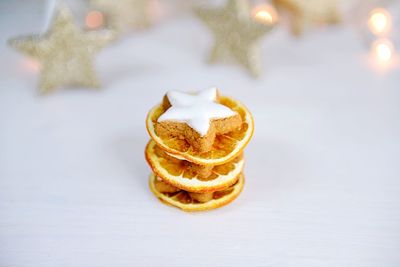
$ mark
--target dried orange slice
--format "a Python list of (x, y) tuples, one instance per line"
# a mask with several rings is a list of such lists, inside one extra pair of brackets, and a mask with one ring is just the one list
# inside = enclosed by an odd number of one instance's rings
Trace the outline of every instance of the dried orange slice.
[(161, 201), (165, 203), (181, 209), (185, 211), (202, 211), (215, 209), (223, 206), (229, 203), (235, 199), (239, 195), (243, 188), (244, 184), (244, 177), (241, 173), (238, 180), (235, 184), (228, 187), (219, 191), (214, 191), (212, 200), (204, 203), (199, 202), (191, 198), (189, 193), (185, 191), (181, 190), (177, 192), (171, 193), (162, 193), (156, 189), (155, 185), (156, 179), (160, 179), (154, 174), (150, 174), (149, 185), (151, 190)]
[(236, 182), (240, 173), (242, 172), (244, 164), (244, 159), (241, 155), (228, 162), (221, 165), (211, 166), (209, 171), (210, 175), (206, 177), (199, 175), (199, 171), (196, 170), (196, 165), (185, 160), (181, 160), (172, 158), (159, 148), (153, 140), (151, 140), (146, 147), (145, 154), (147, 160), (154, 173), (168, 183), (172, 185), (187, 191), (199, 193), (214, 191), (228, 187)]
[(155, 133), (154, 126), (159, 116), (165, 112), (163, 105), (159, 104), (149, 111), (146, 121), (146, 127), (151, 137), (160, 147), (171, 155), (179, 159), (183, 159), (201, 165), (219, 165), (227, 162), (239, 155), (250, 140), (253, 134), (254, 128), (253, 117), (246, 107), (239, 102), (228, 97), (220, 96), (219, 103), (224, 105), (239, 113), (242, 119), (242, 125), (240, 129), (231, 132), (227, 134), (217, 136), (213, 145), (213, 149), (209, 152), (201, 153), (194, 151), (192, 147), (184, 140), (177, 138), (163, 139)]

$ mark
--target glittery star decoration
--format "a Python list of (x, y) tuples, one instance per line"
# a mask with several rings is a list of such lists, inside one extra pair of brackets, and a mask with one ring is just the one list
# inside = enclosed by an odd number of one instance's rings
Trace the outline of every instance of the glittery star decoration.
[(250, 15), (249, 5), (247, 0), (228, 0), (227, 5), (222, 8), (213, 9), (199, 8), (195, 10), (198, 16), (214, 34), (215, 42), (210, 54), (209, 59), (209, 63), (215, 63), (219, 61), (225, 61), (232, 59), (247, 69), (250, 74), (255, 77), (259, 76), (261, 69), (260, 58), (259, 39), (273, 28), (273, 26), (256, 22)]
[(23, 37), (19, 37), (9, 40), (10, 45), (21, 52), (38, 60), (41, 64), (41, 72), (39, 84), (40, 93), (47, 93), (57, 88), (65, 85), (98, 88), (99, 84), (93, 65), (93, 58), (96, 53), (107, 44), (113, 40), (115, 34), (111, 31), (99, 31), (83, 32), (74, 24), (72, 15), (70, 11), (64, 4), (60, 3), (56, 8), (51, 25), (47, 32), (41, 35), (34, 35)]
[(147, 0), (91, 0), (90, 5), (94, 8), (100, 11), (105, 14), (106, 19), (106, 23), (108, 27), (114, 30), (119, 34), (125, 33), (127, 31), (131, 29), (144, 28), (150, 26), (151, 22), (149, 14), (149, 1)]
[(340, 22), (341, 18), (338, 0), (273, 0), (273, 3), (277, 9), (281, 12), (286, 12), (290, 14), (290, 25), (292, 33), (296, 36), (300, 36), (309, 28), (313, 25), (320, 24), (336, 24)]

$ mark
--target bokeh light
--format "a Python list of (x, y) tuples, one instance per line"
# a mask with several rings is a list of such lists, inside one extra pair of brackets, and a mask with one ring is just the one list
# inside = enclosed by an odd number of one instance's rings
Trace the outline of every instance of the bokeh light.
[(393, 44), (389, 40), (383, 39), (375, 41), (372, 45), (372, 51), (377, 60), (381, 62), (387, 62), (391, 60), (393, 56), (394, 50)]
[(86, 15), (85, 21), (86, 27), (90, 29), (94, 29), (101, 28), (104, 24), (104, 16), (102, 12), (95, 10), (91, 11)]
[(390, 30), (391, 26), (391, 16), (389, 12), (382, 8), (375, 8), (377, 9), (372, 10), (369, 15), (368, 24), (369, 29), (373, 34), (377, 34), (377, 35), (381, 34), (386, 33)]
[(265, 24), (271, 25), (276, 23), (278, 19), (278, 15), (275, 9), (275, 8), (270, 5), (264, 4), (257, 6), (252, 10), (252, 17), (258, 22)]

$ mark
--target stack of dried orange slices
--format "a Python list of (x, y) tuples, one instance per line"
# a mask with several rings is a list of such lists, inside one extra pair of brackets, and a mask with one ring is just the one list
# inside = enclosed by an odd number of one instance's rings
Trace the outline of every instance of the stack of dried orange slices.
[[(159, 104), (149, 111), (146, 121), (146, 126), (151, 138), (145, 149), (145, 156), (153, 172), (150, 176), (149, 184), (152, 192), (163, 202), (186, 211), (203, 211), (218, 208), (231, 202), (240, 194), (244, 185), (244, 178), (243, 171), (244, 163), (243, 150), (251, 139), (254, 128), (252, 116), (245, 106), (233, 99), (219, 95), (217, 90), (213, 88), (216, 92), (214, 102), (228, 108), (240, 116), (241, 120), (241, 125), (233, 130), (222, 134), (217, 133), (213, 141), (211, 148), (206, 151), (198, 151), (182, 134), (165, 136), (157, 133), (156, 126), (161, 116), (174, 106), (177, 100), (171, 101), (171, 105)], [(193, 111), (190, 106), (192, 103), (187, 98), (181, 101), (189, 105), (186, 115)], [(168, 100), (169, 93), (163, 98)], [(194, 110), (199, 113), (198, 105)], [(214, 91), (207, 89), (209, 94)], [(203, 114), (194, 114), (195, 117)]]

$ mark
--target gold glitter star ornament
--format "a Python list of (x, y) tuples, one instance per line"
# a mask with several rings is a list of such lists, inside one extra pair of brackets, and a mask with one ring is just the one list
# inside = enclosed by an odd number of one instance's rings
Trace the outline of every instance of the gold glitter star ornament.
[(259, 75), (261, 71), (260, 56), (259, 39), (272, 29), (274, 25), (268, 25), (259, 23), (253, 19), (250, 15), (249, 5), (247, 0), (228, 0), (227, 5), (222, 8), (213, 9), (205, 8), (199, 8), (195, 10), (198, 16), (213, 33), (215, 41), (209, 57), (209, 63), (215, 63), (219, 61), (225, 61), (232, 59), (239, 64), (246, 68), (251, 75), (255, 77)]
[(97, 78), (93, 64), (94, 55), (102, 48), (113, 40), (115, 35), (112, 31), (99, 31), (83, 32), (74, 24), (73, 17), (69, 9), (63, 3), (59, 3), (56, 8), (51, 25), (47, 32), (41, 35), (34, 35), (14, 38), (9, 40), (9, 44), (16, 49), (27, 55), (36, 59), (41, 63), (41, 72), (39, 84), (40, 93), (47, 93), (61, 86), (79, 86), (95, 88), (99, 88), (99, 82)]

